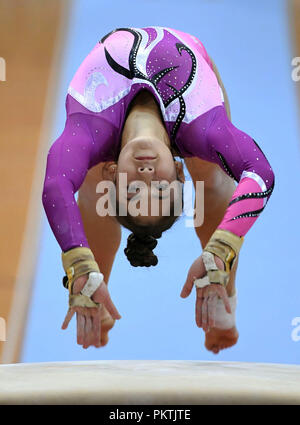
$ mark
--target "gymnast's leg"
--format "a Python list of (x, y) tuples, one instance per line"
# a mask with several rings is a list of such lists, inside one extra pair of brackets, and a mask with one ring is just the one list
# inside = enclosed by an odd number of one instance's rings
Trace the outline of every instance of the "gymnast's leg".
[[(119, 247), (121, 239), (121, 231), (120, 224), (116, 221), (114, 217), (108, 215), (104, 217), (98, 215), (96, 209), (96, 204), (101, 195), (96, 192), (96, 186), (103, 179), (102, 174), (103, 167), (106, 167), (104, 162), (90, 169), (82, 185), (79, 190), (78, 199), (78, 203), (84, 226), (85, 233), (90, 247), (99, 266), (101, 273), (103, 273), (105, 283), (108, 284), (109, 277), (111, 272), (115, 256)], [(103, 306), (101, 322), (101, 346), (107, 345), (108, 339), (108, 332), (114, 325), (115, 320), (113, 320), (107, 310)]]
[[(221, 221), (225, 213), (227, 207), (235, 189), (235, 185), (233, 179), (228, 176), (218, 165), (194, 157), (185, 159), (185, 163), (195, 186), (197, 180), (204, 181), (204, 221), (203, 225), (195, 228), (196, 233), (203, 249)], [(212, 328), (206, 332), (205, 341), (205, 345), (207, 349), (217, 354), (221, 349), (230, 347), (236, 343), (238, 339), (238, 332), (236, 327), (227, 330)], [(235, 282), (238, 260), (237, 260), (230, 274), (229, 282), (226, 287), (227, 293), (229, 297), (235, 294)]]

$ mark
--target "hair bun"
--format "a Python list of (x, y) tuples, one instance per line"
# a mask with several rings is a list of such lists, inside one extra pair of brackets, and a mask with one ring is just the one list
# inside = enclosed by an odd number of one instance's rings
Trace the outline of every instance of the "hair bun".
[(142, 266), (148, 267), (157, 265), (158, 261), (157, 257), (152, 250), (157, 246), (157, 241), (155, 237), (149, 235), (143, 236), (139, 236), (131, 232), (127, 240), (127, 247), (123, 250), (128, 259), (131, 265), (135, 267)]

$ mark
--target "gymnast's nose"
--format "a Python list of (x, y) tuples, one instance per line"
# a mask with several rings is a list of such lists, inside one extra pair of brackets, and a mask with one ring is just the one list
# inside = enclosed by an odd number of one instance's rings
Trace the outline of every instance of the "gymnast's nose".
[(150, 165), (146, 165), (148, 166), (142, 166), (138, 167), (138, 170), (139, 174), (140, 174), (146, 177), (147, 176), (151, 177), (154, 173), (154, 167)]

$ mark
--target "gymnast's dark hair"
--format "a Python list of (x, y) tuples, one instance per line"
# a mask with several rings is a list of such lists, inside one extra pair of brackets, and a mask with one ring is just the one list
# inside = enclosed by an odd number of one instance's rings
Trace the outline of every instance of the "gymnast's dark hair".
[(141, 266), (148, 267), (157, 265), (158, 261), (157, 256), (152, 252), (157, 245), (157, 239), (159, 239), (164, 231), (170, 228), (179, 217), (180, 216), (174, 214), (174, 202), (170, 207), (171, 212), (170, 216), (161, 216), (158, 222), (152, 225), (137, 225), (135, 222), (135, 218), (129, 215), (125, 216), (118, 216), (119, 206), (118, 200), (116, 203), (117, 211), (116, 220), (122, 225), (133, 232), (127, 237), (127, 245), (124, 252), (128, 260), (132, 266), (137, 267)]

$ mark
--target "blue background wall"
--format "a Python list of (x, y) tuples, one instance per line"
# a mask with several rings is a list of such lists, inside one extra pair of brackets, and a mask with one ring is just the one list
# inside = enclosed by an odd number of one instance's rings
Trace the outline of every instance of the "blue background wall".
[(238, 299), (237, 322), (240, 338), (237, 345), (215, 356), (204, 348), (204, 333), (194, 323), (195, 291), (184, 301), (179, 295), (189, 267), (202, 250), (193, 229), (185, 227), (183, 218), (160, 240), (156, 251), (159, 258), (159, 266), (148, 269), (133, 269), (123, 254), (128, 232), (124, 230), (121, 245), (109, 282), (110, 293), (122, 316), (110, 333), (110, 342), (102, 349), (91, 348), (84, 350), (76, 344), (75, 317), (67, 331), (60, 329), (67, 307), (67, 292), (60, 283), (63, 273), (60, 258), (60, 249), (45, 218), (40, 243), (40, 254), (21, 362), (109, 359), (184, 359), (265, 362), (300, 363), (300, 343), (292, 340), (292, 318), (300, 316), (300, 289), (297, 248), (299, 201), (299, 162), (296, 85), (291, 78), (291, 65), (292, 53), (286, 2), (282, 0), (185, 0), (131, 0), (127, 2), (116, 0), (109, 2), (94, 0), (78, 0), (73, 2), (70, 30), (67, 36), (67, 45), (59, 77), (59, 93), (56, 104), (56, 118), (50, 145), (63, 130), (65, 117), (64, 103), (67, 87), (78, 66), (99, 39), (114, 28), (125, 26), (144, 27), (153, 25), (166, 26), (188, 32), (200, 38), (217, 65), (229, 95), (234, 124), (257, 140), (270, 162), (276, 174), (275, 190), (265, 210), (247, 235), (242, 251), (237, 276)]

